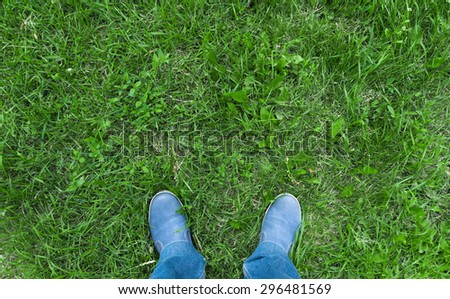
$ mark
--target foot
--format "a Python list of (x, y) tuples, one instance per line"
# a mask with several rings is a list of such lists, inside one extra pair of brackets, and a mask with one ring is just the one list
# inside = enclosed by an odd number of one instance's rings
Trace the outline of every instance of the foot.
[(293, 195), (286, 193), (277, 196), (274, 201), (267, 210), (263, 221), (261, 233), (260, 242), (271, 242), (276, 244), (282, 248), (287, 253), (289, 253), (295, 238), (297, 232), (300, 227), (301, 221), (301, 209), (298, 200)]
[(160, 191), (151, 199), (149, 210), (149, 216), (150, 232), (156, 248), (159, 253), (168, 245), (175, 242), (188, 242), (192, 244), (192, 241), (190, 231), (187, 226), (187, 220), (185, 215), (181, 213), (182, 204), (174, 194), (168, 191)]

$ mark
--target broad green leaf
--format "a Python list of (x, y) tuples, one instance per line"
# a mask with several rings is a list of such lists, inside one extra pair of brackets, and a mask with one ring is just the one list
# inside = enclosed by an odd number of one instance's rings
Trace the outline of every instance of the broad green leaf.
[(136, 90), (137, 89), (134, 88), (130, 89), (128, 96), (129, 95), (131, 97), (135, 97), (136, 95)]
[(425, 65), (432, 68), (437, 68), (441, 66), (444, 62), (445, 61), (445, 57), (435, 57)]
[(407, 237), (406, 233), (401, 233), (397, 234), (394, 238), (394, 241), (400, 243), (405, 244), (406, 242)]
[(242, 227), (242, 223), (240, 221), (236, 220), (232, 220), (231, 219), (230, 224), (234, 229), (241, 229)]
[(229, 101), (228, 103), (227, 101), (228, 109), (228, 110), (232, 112), (233, 114), (237, 114), (238, 112), (238, 111), (235, 105)]
[(294, 64), (298, 64), (304, 61), (304, 58), (299, 55), (293, 55), (290, 60), (291, 63)]
[(274, 78), (267, 86), (267, 90), (271, 91), (270, 90), (278, 88), (282, 82), (283, 82), (284, 78), (283, 76), (281, 76)]
[(378, 173), (378, 170), (377, 169), (370, 166), (365, 166), (362, 170), (363, 173), (366, 174), (374, 174)]
[(230, 97), (234, 100), (239, 103), (246, 103), (248, 99), (247, 96), (245, 89), (240, 91), (234, 92), (229, 92), (224, 94), (224, 96)]
[(371, 258), (374, 263), (383, 263), (385, 260), (382, 256), (378, 254), (373, 254)]
[(413, 206), (410, 210), (411, 214), (419, 221), (421, 221), (423, 220), (425, 216), (425, 212), (424, 211), (421, 207), (417, 206)]
[(303, 175), (307, 174), (307, 171), (303, 169), (298, 169), (294, 171), (294, 174), (297, 176)]
[(387, 108), (393, 118), (395, 118), (395, 115), (396, 117), (395, 111), (392, 106), (388, 105)]
[(348, 197), (352, 196), (354, 190), (354, 186), (352, 185), (349, 185), (345, 186), (342, 190), (339, 195), (341, 197)]
[(272, 119), (272, 114), (265, 108), (263, 106), (260, 110), (260, 116), (261, 120), (266, 121), (270, 121), (271, 117)]
[(344, 122), (344, 121), (343, 117), (339, 117), (336, 121), (332, 123), (331, 130), (331, 137), (334, 138), (341, 132)]
[(316, 178), (310, 178), (312, 179), (308, 179), (307, 182), (311, 184), (319, 184), (321, 183), (320, 179)]

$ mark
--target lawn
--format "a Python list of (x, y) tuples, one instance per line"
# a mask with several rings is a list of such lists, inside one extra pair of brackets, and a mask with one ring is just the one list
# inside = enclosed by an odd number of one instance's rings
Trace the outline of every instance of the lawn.
[(149, 201), (155, 192), (168, 188), (182, 199), (196, 246), (207, 260), (207, 278), (242, 278), (242, 263), (257, 246), (264, 211), (277, 194), (287, 192), (297, 195), (303, 210), (302, 234), (291, 254), (296, 267), (304, 278), (450, 278), (450, 112), (450, 0), (304, 1), (212, 1), (3, 1), (0, 5), (1, 25), (0, 131), (0, 278), (147, 278), (159, 259), (151, 240), (147, 219)]

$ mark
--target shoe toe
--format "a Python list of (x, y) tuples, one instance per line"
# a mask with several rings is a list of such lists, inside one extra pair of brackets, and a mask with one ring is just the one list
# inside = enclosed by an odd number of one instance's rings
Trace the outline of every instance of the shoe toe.
[(296, 197), (290, 194), (287, 193), (277, 196), (273, 204), (274, 208), (273, 211), (279, 213), (280, 215), (285, 221), (287, 225), (295, 227), (295, 230), (299, 226), (301, 217), (301, 211), (299, 203)]
[(263, 242), (272, 242), (277, 244), (283, 248), (287, 252), (289, 251), (295, 237), (295, 235), (301, 223), (301, 209), (298, 200), (291, 194), (286, 193), (278, 195), (267, 211), (263, 223), (260, 241)]
[(152, 199), (149, 210), (149, 221), (152, 238), (159, 252), (168, 244), (177, 241), (184, 241), (191, 242), (190, 233), (189, 229), (187, 227), (187, 221), (186, 216), (181, 212), (182, 204), (174, 194), (168, 191), (163, 191), (156, 194)]

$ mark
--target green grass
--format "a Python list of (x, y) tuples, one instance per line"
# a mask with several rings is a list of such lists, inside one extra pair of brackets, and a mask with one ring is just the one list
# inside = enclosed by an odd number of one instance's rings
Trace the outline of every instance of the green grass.
[(303, 232), (291, 258), (304, 278), (450, 278), (449, 150), (450, 122), (450, 4), (448, 0), (306, 1), (198, 1), (143, 1), (137, 5), (122, 1), (33, 1), (3, 1), (1, 5), (0, 150), (0, 276), (27, 278), (146, 278), (154, 268), (157, 257), (148, 231), (147, 214), (150, 197), (162, 188), (175, 192), (184, 203), (196, 245), (207, 260), (207, 278), (242, 278), (242, 263), (256, 247), (264, 211), (278, 193), (289, 192), (299, 197), (303, 210)]

